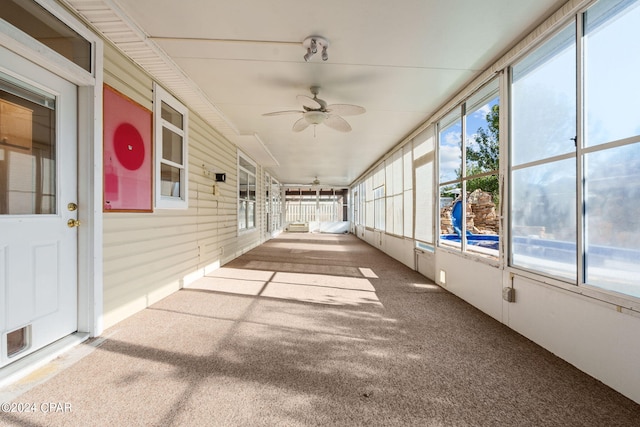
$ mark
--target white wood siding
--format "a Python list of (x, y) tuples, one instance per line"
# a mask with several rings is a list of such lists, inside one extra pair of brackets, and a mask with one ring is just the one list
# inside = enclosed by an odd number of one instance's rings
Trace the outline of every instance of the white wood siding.
[[(262, 191), (258, 191), (256, 231), (237, 235), (237, 147), (225, 139), (194, 112), (189, 112), (189, 209), (159, 209), (151, 213), (104, 212), (104, 326), (108, 327), (145, 308), (181, 288), (184, 284), (229, 261), (260, 243), (263, 235), (261, 215), (264, 211)], [(112, 46), (106, 43), (104, 79), (106, 83), (146, 108), (152, 110), (152, 78)], [(226, 183), (215, 183), (210, 168), (226, 173)], [(262, 188), (262, 173), (259, 167), (258, 190)], [(213, 194), (214, 183), (218, 194)]]

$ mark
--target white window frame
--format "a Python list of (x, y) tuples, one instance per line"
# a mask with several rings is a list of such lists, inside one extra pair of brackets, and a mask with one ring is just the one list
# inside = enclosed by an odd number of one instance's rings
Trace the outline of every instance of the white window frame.
[[(188, 108), (158, 84), (154, 82), (153, 86), (154, 98), (154, 130), (155, 152), (155, 207), (159, 209), (188, 209), (188, 147), (189, 143), (188, 132)], [(183, 163), (179, 164), (163, 159), (163, 131), (164, 127), (168, 129), (182, 137), (182, 155)], [(181, 191), (180, 196), (165, 196), (161, 194), (161, 164), (166, 164), (180, 169), (180, 185)], [(179, 128), (163, 119), (161, 116), (162, 104), (163, 102), (183, 115), (183, 129)]]
[[(237, 230), (239, 234), (252, 232), (258, 229), (257, 222), (257, 206), (258, 208), (257, 193), (256, 193), (256, 200), (253, 200), (254, 208), (253, 214), (254, 216), (253, 227), (248, 227), (248, 216), (246, 219), (244, 228), (240, 228), (240, 220), (239, 216), (241, 199), (240, 194), (240, 177), (241, 171), (253, 176), (257, 192), (258, 184), (257, 178), (258, 174), (258, 170), (257, 163), (252, 160), (249, 156), (238, 150), (237, 161), (237, 174), (238, 178), (237, 183), (237, 207), (236, 211), (238, 216), (238, 226)], [(241, 166), (240, 161), (241, 158), (254, 167), (254, 171), (251, 171)], [(248, 205), (252, 200), (247, 196), (246, 200), (247, 202), (247, 209), (244, 213), (248, 213)]]

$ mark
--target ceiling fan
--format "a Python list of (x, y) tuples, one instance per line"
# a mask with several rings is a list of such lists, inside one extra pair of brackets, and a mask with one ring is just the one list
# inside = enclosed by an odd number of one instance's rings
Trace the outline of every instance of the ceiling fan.
[(295, 132), (300, 132), (311, 125), (324, 124), (333, 129), (342, 132), (350, 132), (352, 129), (348, 122), (340, 116), (356, 115), (363, 114), (366, 110), (360, 106), (348, 104), (332, 104), (328, 105), (325, 101), (317, 97), (320, 88), (316, 86), (309, 88), (314, 98), (304, 95), (298, 95), (297, 100), (302, 104), (303, 110), (291, 110), (266, 113), (262, 116), (271, 116), (289, 114), (302, 114), (302, 117), (295, 122), (292, 129)]

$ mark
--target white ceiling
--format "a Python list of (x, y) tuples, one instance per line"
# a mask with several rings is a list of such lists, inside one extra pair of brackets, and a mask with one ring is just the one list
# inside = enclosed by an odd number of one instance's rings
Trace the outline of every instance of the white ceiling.
[[(189, 82), (188, 90), (174, 89), (176, 94), (207, 118), (214, 112), (221, 133), (246, 150), (283, 184), (309, 184), (316, 176), (325, 185), (346, 186), (395, 145), (414, 130), (466, 84), (563, 4), (566, 0), (395, 0), (327, 0), (316, 2), (297, 0), (66, 0), (70, 5), (125, 51), (130, 40), (114, 28), (127, 27), (142, 44), (134, 53), (143, 63), (150, 55), (160, 58), (166, 66), (176, 65)], [(300, 109), (296, 95), (310, 95), (310, 86), (321, 86), (319, 97), (330, 103), (359, 104), (367, 109), (364, 115), (344, 117), (354, 129), (349, 133), (341, 133), (322, 125), (295, 134), (291, 129), (298, 115), (262, 116), (268, 112)], [(329, 41), (329, 61), (323, 62), (318, 54), (305, 63), (302, 42), (309, 35), (321, 35)], [(196, 93), (200, 106), (188, 102)], [(164, 74), (159, 72), (154, 78), (163, 83)]]

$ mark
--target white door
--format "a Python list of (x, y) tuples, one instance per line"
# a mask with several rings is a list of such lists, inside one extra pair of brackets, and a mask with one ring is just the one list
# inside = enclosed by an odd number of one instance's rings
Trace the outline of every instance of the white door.
[(0, 47), (0, 335), (0, 368), (77, 330), (77, 222), (77, 211), (75, 207), (77, 193), (77, 87), (69, 82), (9, 51)]

